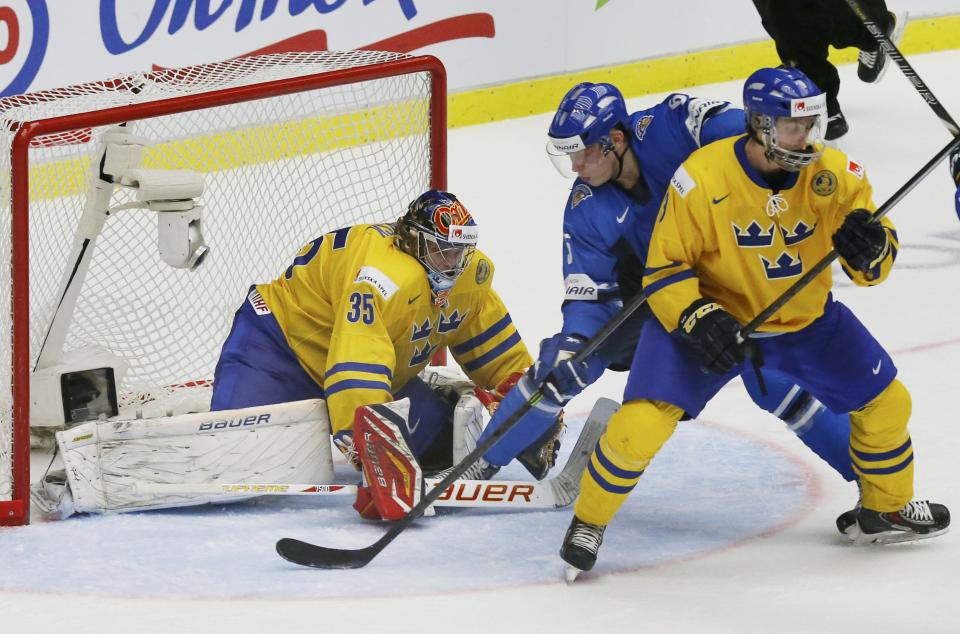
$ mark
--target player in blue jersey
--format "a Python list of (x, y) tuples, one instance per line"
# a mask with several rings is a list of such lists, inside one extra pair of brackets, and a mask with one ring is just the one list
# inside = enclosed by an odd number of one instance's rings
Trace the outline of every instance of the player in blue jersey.
[[(639, 292), (644, 260), (658, 209), (673, 172), (695, 150), (716, 140), (744, 134), (744, 112), (726, 102), (674, 94), (652, 107), (629, 115), (620, 92), (613, 85), (582, 83), (569, 90), (549, 128), (548, 152), (563, 175), (576, 178), (564, 212), (563, 270), (565, 278), (562, 331), (542, 343), (537, 363), (505, 400), (484, 433), (489, 435), (528, 398), (538, 383), (553, 371), (546, 387), (549, 394), (484, 457), (486, 463), (502, 466), (545, 433), (547, 438), (557, 429), (553, 421), (561, 406), (600, 376), (605, 368), (629, 369), (640, 328), (650, 315), (649, 307), (642, 307), (582, 369), (561, 361), (568, 359), (622, 307), (624, 301)], [(777, 371), (749, 372), (742, 374), (749, 393), (761, 407), (781, 418), (806, 444), (850, 482), (855, 479), (848, 452), (849, 416), (830, 412), (807, 391)], [(644, 371), (658, 372), (655, 360), (648, 360)]]
[[(948, 531), (950, 514), (944, 505), (913, 500), (913, 448), (906, 424), (910, 415), (910, 395), (896, 377), (895, 363), (853, 314), (831, 296), (832, 273), (828, 268), (802, 288), (744, 341), (740, 330), (835, 248), (845, 272), (859, 287), (879, 284), (889, 275), (900, 244), (889, 217), (875, 222), (871, 187), (862, 166), (837, 150), (823, 147), (822, 131), (827, 112), (826, 95), (798, 70), (780, 68), (758, 70), (745, 83), (744, 96), (748, 134), (719, 140), (694, 152), (675, 172), (654, 223), (644, 271), (643, 290), (656, 318), (644, 322), (621, 408), (611, 419), (582, 478), (580, 495), (560, 553), (572, 573), (593, 568), (605, 528), (679, 421), (697, 414), (723, 385), (744, 370), (746, 357), (763, 358), (765, 376), (777, 371), (818, 394), (833, 411), (850, 412), (850, 457), (862, 488), (861, 505), (847, 535), (862, 543), (888, 543), (933, 537)], [(646, 371), (651, 359), (657, 361), (655, 371)]]

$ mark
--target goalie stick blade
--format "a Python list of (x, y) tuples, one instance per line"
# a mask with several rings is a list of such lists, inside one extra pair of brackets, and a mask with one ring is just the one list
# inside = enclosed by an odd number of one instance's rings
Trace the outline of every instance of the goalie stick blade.
[(324, 569), (355, 569), (363, 567), (372, 560), (379, 550), (373, 546), (357, 550), (329, 548), (312, 544), (291, 538), (282, 538), (276, 544), (276, 550), (281, 557), (292, 563), (308, 567)]
[(619, 403), (607, 398), (599, 398), (590, 413), (565, 465), (559, 474), (549, 482), (554, 494), (555, 506), (559, 508), (566, 506), (573, 502), (579, 494), (581, 476), (600, 437), (605, 430), (610, 418), (619, 408)]

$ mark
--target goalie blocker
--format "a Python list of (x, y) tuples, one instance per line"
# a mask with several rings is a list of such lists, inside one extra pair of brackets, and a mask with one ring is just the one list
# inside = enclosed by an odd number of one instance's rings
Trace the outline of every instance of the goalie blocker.
[[(404, 439), (401, 430), (408, 416), (409, 402), (404, 399), (384, 404), (358, 408), (354, 423), (354, 437), (362, 466), (364, 484), (358, 488), (354, 507), (364, 519), (400, 520), (420, 501), (424, 482), (429, 487), (437, 486), (439, 480), (424, 480), (420, 466)], [(457, 480), (437, 499), (436, 506), (559, 508), (572, 502), (578, 496), (580, 479), (589, 458), (612, 413), (618, 408), (618, 404), (608, 399), (599, 399), (587, 420), (565, 466), (558, 476), (546, 482), (490, 482)], [(475, 447), (479, 429), (475, 427), (470, 431), (474, 442), (463, 448), (468, 453)], [(461, 415), (458, 426), (469, 428)], [(467, 486), (472, 492), (464, 495)], [(463, 396), (460, 403), (470, 397)], [(479, 411), (475, 419), (479, 423)]]
[[(392, 402), (356, 408), (352, 433), (353, 441), (361, 466), (363, 481), (358, 490), (354, 507), (363, 519), (379, 519), (396, 520), (402, 518), (419, 500), (423, 490), (423, 471), (411, 446), (411, 398), (403, 398)], [(483, 429), (484, 405), (474, 393), (474, 385), (452, 369), (434, 369), (430, 372), (429, 383), (432, 390), (449, 390), (450, 400), (457, 399), (448, 418), (451, 428), (452, 441), (448, 458), (439, 465), (442, 469), (459, 461), (473, 449)], [(418, 420), (412, 427), (416, 429), (427, 422)], [(438, 409), (433, 414), (445, 418)]]
[(384, 404), (359, 407), (356, 411), (353, 430), (354, 441), (362, 467), (363, 485), (359, 488), (354, 507), (364, 519), (375, 519), (399, 520), (419, 502), (423, 486), (423, 478), (421, 468), (402, 435), (400, 426), (405, 424), (409, 414), (409, 398)]

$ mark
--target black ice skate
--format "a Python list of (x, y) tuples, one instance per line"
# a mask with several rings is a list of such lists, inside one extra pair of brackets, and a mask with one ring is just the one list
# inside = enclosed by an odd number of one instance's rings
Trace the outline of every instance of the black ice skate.
[(853, 538), (849, 531), (857, 524), (860, 508), (859, 505), (856, 507), (846, 511), (839, 515), (836, 519), (836, 525), (838, 530), (841, 534)]
[(851, 527), (847, 533), (858, 544), (885, 544), (905, 542), (931, 538), (945, 533), (949, 530), (950, 514), (946, 506), (926, 501), (914, 501), (909, 503), (899, 511), (891, 512), (880, 512), (865, 508), (859, 510), (856, 525)]
[(590, 571), (595, 565), (599, 548), (602, 543), (605, 526), (601, 526), (584, 522), (574, 515), (566, 533), (560, 551), (561, 558), (569, 565), (565, 573), (567, 582), (572, 583), (580, 571)]
[[(866, 83), (876, 83), (882, 78), (887, 68), (887, 55), (883, 54), (879, 46), (874, 52), (860, 51), (858, 58), (858, 66), (857, 73), (859, 78)], [(907, 15), (905, 13), (899, 16), (895, 15), (889, 12), (890, 20), (886, 35), (897, 47), (902, 37)]]
[(838, 110), (835, 114), (828, 116), (826, 131), (824, 136), (824, 140), (830, 142), (836, 141), (845, 135), (849, 130), (848, 124), (842, 112)]
[(850, 529), (857, 524), (858, 515), (862, 505), (862, 484), (858, 479), (856, 483), (858, 490), (858, 499), (855, 507), (840, 514), (836, 519), (836, 525), (839, 532), (852, 540), (854, 536), (850, 533)]
[(565, 425), (562, 420), (558, 419), (539, 439), (519, 454), (516, 458), (536, 480), (543, 480), (556, 462), (561, 439), (565, 429)]

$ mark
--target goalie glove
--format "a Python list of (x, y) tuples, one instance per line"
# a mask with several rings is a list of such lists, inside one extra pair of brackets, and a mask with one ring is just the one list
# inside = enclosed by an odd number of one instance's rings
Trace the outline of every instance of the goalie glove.
[(510, 374), (498, 384), (494, 390), (488, 390), (478, 386), (474, 388), (474, 393), (486, 409), (488, 413), (492, 416), (496, 411), (503, 399), (518, 382), (523, 377), (523, 373), (518, 371)]

